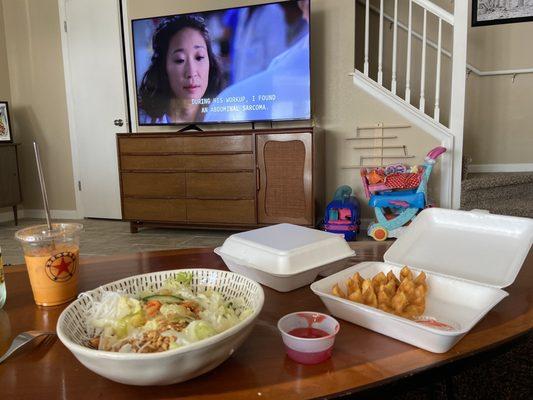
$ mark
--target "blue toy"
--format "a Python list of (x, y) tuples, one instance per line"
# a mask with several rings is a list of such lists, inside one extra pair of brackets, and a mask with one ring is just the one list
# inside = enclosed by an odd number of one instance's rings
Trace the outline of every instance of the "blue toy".
[(443, 147), (436, 147), (427, 154), (424, 164), (421, 168), (414, 167), (410, 170), (406, 169), (400, 171), (396, 168), (379, 169), (371, 170), (361, 169), (361, 175), (366, 196), (369, 200), (369, 204), (374, 210), (377, 221), (368, 226), (368, 235), (381, 242), (389, 237), (397, 237), (401, 232), (401, 228), (406, 225), (423, 209), (427, 206), (427, 184), (437, 158), (447, 150)]
[(324, 229), (328, 232), (340, 234), (344, 234), (345, 240), (350, 241), (355, 240), (360, 227), (360, 208), (358, 200), (353, 196), (351, 196), (352, 190), (349, 186), (344, 185), (338, 188), (335, 193), (334, 198), (327, 206), (324, 221)]

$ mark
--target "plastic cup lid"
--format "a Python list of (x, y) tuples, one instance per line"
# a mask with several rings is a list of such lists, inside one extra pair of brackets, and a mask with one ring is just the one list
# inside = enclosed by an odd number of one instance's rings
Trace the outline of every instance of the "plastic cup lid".
[(48, 225), (37, 225), (22, 229), (15, 233), (15, 238), (22, 242), (30, 242), (34, 243), (44, 241), (48, 241), (63, 237), (73, 236), (79, 233), (83, 229), (83, 225), (78, 223), (52, 223), (52, 230), (48, 230)]

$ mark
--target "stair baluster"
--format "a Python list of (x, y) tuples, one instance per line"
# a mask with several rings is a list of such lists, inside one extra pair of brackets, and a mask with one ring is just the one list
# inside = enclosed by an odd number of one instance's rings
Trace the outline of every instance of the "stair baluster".
[(442, 20), (443, 19), (439, 18), (438, 31), (437, 60), (436, 71), (435, 98), (434, 117), (435, 121), (440, 122), (440, 91), (441, 71), (442, 37)]
[(424, 7), (423, 16), (423, 34), (422, 45), (421, 68), (420, 92), (420, 100), (419, 109), (423, 112), (425, 112), (425, 80), (426, 58), (427, 36), (427, 11)]
[(394, 17), (393, 40), (393, 52), (392, 69), (392, 73), (391, 90), (393, 94), (396, 94), (397, 84), (397, 39), (398, 17), (398, 0), (394, 0)]
[(378, 82), (381, 86), (383, 83), (383, 21), (384, 3), (383, 5), (384, 0), (380, 0), (380, 9), (379, 32), (379, 44), (378, 67)]
[(364, 73), (367, 77), (369, 74), (369, 31), (370, 9), (370, 5), (369, 1), (371, 0), (366, 0), (365, 9), (365, 37), (364, 60)]
[(410, 104), (411, 98), (410, 94), (411, 94), (410, 82), (411, 66), (411, 50), (412, 28), (412, 0), (409, 0), (408, 28), (407, 37), (407, 55), (406, 74), (405, 97), (405, 101)]

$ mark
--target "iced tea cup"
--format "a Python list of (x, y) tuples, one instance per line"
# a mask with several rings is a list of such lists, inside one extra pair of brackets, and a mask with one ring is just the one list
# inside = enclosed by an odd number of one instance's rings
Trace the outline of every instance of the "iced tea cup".
[(22, 245), (35, 303), (42, 306), (52, 306), (64, 303), (75, 299), (77, 295), (79, 270), (79, 235), (83, 226), (77, 223), (54, 223), (51, 230), (45, 225), (34, 226), (17, 231), (15, 235)]

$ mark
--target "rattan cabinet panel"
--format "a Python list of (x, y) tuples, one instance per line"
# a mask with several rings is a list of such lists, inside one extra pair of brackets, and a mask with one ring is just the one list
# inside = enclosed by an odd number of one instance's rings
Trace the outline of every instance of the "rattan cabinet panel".
[(312, 225), (314, 221), (313, 208), (312, 179), (312, 133), (302, 133), (300, 134), (282, 134), (274, 135), (270, 134), (257, 136), (257, 157), (260, 180), (260, 184), (258, 196), (258, 222), (263, 224), (287, 222), (308, 225)]

